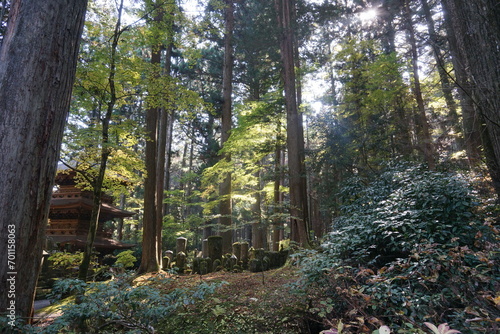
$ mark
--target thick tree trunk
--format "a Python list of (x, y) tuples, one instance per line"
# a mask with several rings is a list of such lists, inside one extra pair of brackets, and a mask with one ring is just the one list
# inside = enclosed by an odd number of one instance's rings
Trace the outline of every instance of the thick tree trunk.
[(464, 145), (469, 163), (471, 168), (477, 168), (481, 163), (481, 159), (482, 155), (481, 150), (482, 145), (481, 138), (481, 122), (480, 117), (471, 95), (470, 94), (470, 85), (463, 62), (460, 60), (454, 33), (449, 20), (445, 20), (446, 22), (448, 38), (454, 71), (455, 77), (455, 83), (458, 87), (458, 91), (462, 115), (462, 121)]
[[(162, 262), (162, 233), (165, 163), (165, 159), (167, 139), (167, 113), (163, 105), (153, 101), (146, 112), (146, 124), (147, 138), (145, 151), (146, 167), (146, 177), (144, 183), (144, 204), (142, 253), (141, 264), (137, 273), (155, 272), (160, 270)], [(151, 47), (152, 51), (151, 55), (152, 77), (153, 82), (164, 74), (161, 70), (161, 60), (164, 44), (160, 29), (165, 17), (165, 5), (154, 1), (147, 1), (146, 4), (154, 15), (150, 23), (152, 31)], [(166, 61), (168, 71), (170, 68), (170, 58)], [(172, 19), (170, 14), (167, 19)], [(150, 88), (154, 90), (155, 86)]]
[(0, 52), (0, 185), (0, 259), (0, 313), (6, 313), (20, 319), (26, 319), (31, 315), (35, 288), (39, 271), (47, 221), (49, 205), (63, 130), (69, 107), (72, 87), (74, 80), (79, 41), (82, 30), (87, 1), (77, 0), (17, 0), (12, 3), (7, 31)]
[[(166, 107), (162, 107), (158, 108), (158, 134), (156, 192), (156, 236), (158, 252), (158, 258), (161, 268), (163, 259), (162, 248), (162, 238), (165, 194), (165, 179), (167, 175), (166, 171), (170, 166), (170, 161), (167, 161), (167, 157), (171, 157), (169, 152), (171, 148), (171, 126), (170, 122), (174, 122), (172, 117), (174, 110), (168, 102)], [(168, 4), (168, 13), (166, 18), (169, 31), (169, 34), (167, 43), (164, 70), (162, 74), (170, 78), (171, 64), (171, 58), (173, 46), (173, 30), (175, 10), (175, 2)], [(154, 18), (158, 23), (162, 21), (164, 16), (163, 11), (159, 8), (159, 14)], [(155, 61), (158, 61), (157, 66), (161, 66), (161, 50), (159, 50), (160, 55), (155, 57)]]
[[(157, 272), (161, 269), (159, 256), (160, 252), (158, 240), (157, 215), (157, 188), (158, 164), (157, 160), (158, 148), (158, 136), (159, 108), (155, 106), (150, 106), (146, 112), (146, 127), (147, 137), (145, 150), (146, 170), (146, 176), (144, 182), (144, 204), (143, 227), (142, 254), (141, 263), (138, 269), (138, 273)], [(159, 67), (161, 59), (161, 52), (160, 48), (157, 44), (153, 49), (151, 61), (152, 65)]]
[(485, 153), (489, 162), (490, 173), (494, 183), (497, 193), (500, 194), (500, 93), (500, 53), (498, 49), (500, 42), (500, 8), (497, 0), (479, 0), (475, 1), (459, 0), (442, 0), (443, 8), (447, 13), (446, 17), (451, 25), (457, 47), (456, 61), (462, 62), (468, 81), (468, 85), (461, 87), (471, 99), (484, 120), (489, 140), (483, 142)]
[[(222, 121), (221, 146), (223, 148), (229, 138), (232, 125), (232, 99), (233, 59), (233, 45), (234, 15), (234, 4), (233, 0), (227, 0), (225, 11), (224, 63), (223, 76), (223, 90)], [(232, 237), (233, 233), (232, 226), (232, 202), (231, 195), (232, 189), (230, 172), (224, 174), (224, 179), (219, 188), (221, 199), (219, 208), (220, 218), (222, 242), (223, 253), (231, 253), (232, 247)], [(231, 158), (229, 153), (224, 153), (221, 158), (230, 162)]]
[(145, 151), (146, 167), (146, 176), (144, 182), (144, 204), (143, 227), (142, 254), (140, 267), (138, 269), (139, 274), (143, 273), (160, 271), (160, 263), (158, 257), (158, 250), (156, 222), (156, 186), (157, 164), (156, 158), (157, 148), (157, 125), (158, 117), (157, 108), (149, 108), (146, 112), (146, 124), (147, 138)]
[(301, 120), (299, 113), (297, 102), (297, 95), (295, 79), (294, 60), (294, 34), (291, 19), (292, 13), (295, 9), (295, 1), (277, 0), (275, 2), (278, 19), (278, 23), (282, 33), (280, 40), (280, 45), (284, 79), (285, 101), (287, 113), (287, 140), (288, 156), (290, 199), (290, 208), (291, 240), (296, 242), (303, 246), (309, 245), (307, 200), (304, 177), (306, 176), (305, 171), (303, 146), (304, 148)]

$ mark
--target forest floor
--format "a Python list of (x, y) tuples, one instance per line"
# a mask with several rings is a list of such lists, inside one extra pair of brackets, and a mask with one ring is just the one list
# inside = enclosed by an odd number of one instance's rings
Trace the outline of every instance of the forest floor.
[[(254, 273), (246, 271), (242, 272), (234, 272), (220, 271), (201, 276), (197, 275), (178, 275), (172, 282), (171, 288), (195, 286), (201, 282), (210, 283), (226, 282), (215, 293), (196, 303), (173, 319), (170, 324), (171, 329), (168, 333), (181, 333), (172, 328), (183, 328), (182, 333), (305, 333), (318, 333), (322, 328), (321, 324), (316, 322), (308, 311), (307, 297), (295, 292), (294, 285), (298, 282), (300, 275), (296, 267), (288, 265), (280, 268), (262, 272)], [(149, 278), (144, 275), (142, 279)]]
[[(294, 292), (293, 286), (299, 279), (300, 275), (295, 267), (289, 266), (263, 272), (255, 273), (245, 271), (237, 273), (233, 272), (221, 271), (204, 275), (175, 275), (163, 289), (167, 292), (174, 289), (194, 287), (202, 282), (209, 283), (226, 282), (212, 294), (199, 301), (180, 310), (178, 314), (171, 317), (169, 321), (163, 328), (162, 333), (308, 333), (317, 333), (323, 329), (320, 323), (314, 320), (312, 316), (308, 311), (307, 297)], [(55, 304), (36, 311), (35, 317), (41, 320), (39, 324), (43, 326), (61, 314)], [(149, 274), (136, 278), (137, 284), (159, 274)]]

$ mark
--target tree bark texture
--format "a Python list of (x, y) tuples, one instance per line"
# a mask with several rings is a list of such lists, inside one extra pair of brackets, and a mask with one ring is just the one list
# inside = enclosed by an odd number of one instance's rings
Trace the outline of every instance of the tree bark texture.
[(157, 108), (147, 108), (146, 115), (146, 126), (147, 138), (145, 151), (146, 167), (146, 176), (144, 182), (144, 204), (143, 227), (142, 254), (140, 267), (138, 269), (138, 273), (155, 272), (159, 270), (160, 266), (158, 256), (156, 220), (156, 185), (157, 163), (156, 159), (157, 149), (157, 127), (158, 117)]
[(297, 95), (295, 79), (294, 58), (294, 34), (291, 19), (292, 13), (295, 9), (295, 1), (277, 0), (275, 2), (279, 27), (281, 31), (280, 46), (283, 70), (285, 97), (285, 101), (287, 116), (287, 139), (289, 178), (290, 196), (290, 210), (291, 240), (305, 246), (309, 244), (308, 227), (308, 215), (306, 189), (305, 175), (304, 153), (302, 148), (304, 147), (301, 120), (298, 109), (297, 100)]
[[(469, 82), (468, 87), (462, 87), (471, 98), (485, 123), (489, 143), (483, 142), (487, 156), (488, 166), (498, 195), (500, 192), (500, 54), (498, 50), (500, 43), (500, 7), (497, 0), (479, 0), (475, 1), (459, 0), (442, 0), (443, 8), (447, 13), (446, 17), (450, 22), (457, 45), (457, 60), (463, 63)], [(487, 143), (490, 149), (486, 149)]]
[[(161, 246), (162, 219), (163, 205), (162, 200), (157, 197), (163, 198), (164, 174), (164, 166), (165, 162), (164, 158), (166, 141), (166, 117), (164, 109), (156, 103), (153, 102), (146, 110), (146, 145), (145, 149), (146, 171), (146, 176), (144, 182), (144, 203), (142, 253), (141, 263), (138, 269), (138, 273), (156, 272), (160, 270), (162, 261)], [(158, 34), (159, 26), (163, 20), (163, 8), (154, 1), (147, 1), (146, 6), (150, 8), (154, 16), (150, 22), (153, 33), (151, 49), (151, 65), (153, 70), (152, 77), (153, 82), (161, 76), (161, 59), (163, 42)], [(161, 158), (159, 154), (163, 155)]]
[[(171, 126), (169, 122), (173, 122), (173, 106), (167, 102), (167, 106), (158, 108), (158, 134), (156, 192), (156, 238), (159, 264), (162, 268), (162, 238), (164, 209), (165, 189), (165, 179), (167, 175), (166, 171), (170, 163), (167, 159), (167, 148), (169, 152), (171, 148)], [(176, 5), (174, 1), (173, 3), (167, 5), (167, 15), (163, 14), (163, 9), (159, 7), (158, 12), (154, 19), (156, 23), (160, 23), (166, 17), (167, 28), (169, 33), (167, 37), (164, 71), (159, 75), (164, 75), (170, 78), (171, 64), (171, 58), (173, 46), (173, 40), (174, 10)], [(158, 62), (157, 66), (161, 66), (161, 52), (162, 46), (160, 45), (158, 50), (159, 55), (155, 56), (155, 61)], [(169, 91), (164, 93), (169, 96)]]
[[(280, 232), (283, 228), (283, 224), (279, 216), (281, 204), (280, 188), (281, 184), (281, 155), (280, 134), (277, 135), (276, 142), (274, 168), (273, 204), (274, 206), (273, 212), (275, 216), (273, 220), (272, 244), (270, 248), (273, 251), (279, 251), (280, 236)], [(278, 124), (278, 132), (279, 130), (282, 124)]]
[[(72, 86), (74, 81), (77, 57), (87, 1), (83, 0), (17, 0), (12, 3), (7, 31), (0, 52), (0, 223), (0, 313), (5, 313), (8, 307), (15, 303), (13, 312), (17, 318), (26, 318), (30, 316), (45, 237), (49, 206), (64, 125), (69, 108)], [(14, 287), (15, 296), (7, 297)], [(7, 262), (10, 254), (13, 262)], [(14, 245), (9, 250), (8, 245)]]
[[(225, 10), (225, 25), (224, 48), (223, 86), (222, 123), (221, 145), (222, 149), (229, 138), (232, 125), (232, 91), (233, 87), (232, 83), (233, 77), (233, 41), (234, 19), (234, 4), (233, 0), (227, 0)], [(232, 190), (231, 177), (231, 173), (227, 172), (224, 176), (224, 179), (219, 188), (220, 195), (222, 199), (219, 206), (220, 222), (222, 229), (221, 233), (224, 253), (231, 253), (232, 247), (232, 203), (231, 194)], [(223, 153), (221, 159), (231, 160), (230, 153)]]
[(482, 154), (481, 149), (482, 145), (481, 138), (481, 123), (479, 113), (470, 94), (470, 85), (465, 68), (465, 64), (461, 59), (454, 30), (448, 11), (444, 11), (445, 23), (447, 33), (447, 37), (455, 78), (454, 82), (458, 88), (458, 92), (462, 114), (462, 120), (464, 143), (465, 148), (470, 167), (473, 168), (480, 166)]
[(168, 126), (167, 122), (168, 118), (166, 108), (158, 108), (158, 136), (157, 159), (156, 192), (156, 237), (159, 266), (162, 267), (162, 242), (163, 220), (164, 212), (163, 210), (164, 194), (166, 160), (166, 150)]
[(255, 200), (251, 207), (252, 217), (252, 245), (255, 249), (266, 248), (266, 241), (267, 229), (263, 222), (262, 218), (261, 197), (260, 188), (261, 190), (260, 177), (260, 171), (258, 170), (255, 174), (256, 179), (259, 180), (255, 188), (255, 192), (253, 196)]

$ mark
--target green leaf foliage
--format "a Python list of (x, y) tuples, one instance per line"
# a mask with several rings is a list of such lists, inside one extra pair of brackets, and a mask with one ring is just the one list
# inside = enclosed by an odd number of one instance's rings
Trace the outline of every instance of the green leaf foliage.
[[(333, 231), (325, 239), (320, 249), (304, 251), (297, 257), (304, 275), (298, 286), (307, 291), (312, 306), (311, 312), (328, 323), (342, 321), (347, 324), (343, 333), (363, 333), (375, 330), (378, 324), (384, 323), (397, 333), (424, 333), (424, 322), (444, 324), (449, 323), (451, 327), (466, 333), (493, 332), (496, 327), (496, 320), (499, 316), (497, 291), (500, 287), (499, 253), (500, 237), (498, 229), (488, 220), (476, 213), (477, 202), (466, 181), (459, 175), (442, 172), (432, 172), (418, 166), (400, 164), (387, 169), (372, 182), (364, 182), (359, 178), (353, 179), (343, 187), (342, 197), (344, 204), (341, 217), (332, 225)], [(446, 325), (440, 325), (443, 330)]]
[(411, 250), (421, 244), (430, 243), (457, 245), (471, 245), (478, 228), (474, 210), (478, 203), (466, 181), (459, 175), (449, 173), (427, 171), (423, 167), (403, 165), (390, 168), (384, 172), (374, 181), (365, 186), (360, 178), (351, 179), (340, 192), (344, 203), (340, 215), (333, 224), (334, 229), (325, 240), (325, 247), (330, 248), (343, 260), (353, 259), (356, 263), (375, 263), (382, 265), (396, 258), (407, 256)]
[(69, 303), (61, 307), (62, 314), (50, 325), (42, 329), (39, 333), (70, 333), (74, 332), (99, 333), (107, 332), (118, 333), (155, 333), (155, 327), (166, 318), (182, 308), (204, 298), (224, 283), (216, 283), (210, 284), (202, 283), (193, 288), (180, 288), (167, 292), (163, 291), (162, 286), (168, 285), (170, 278), (153, 277), (140, 284), (133, 284), (130, 276), (125, 275), (108, 282), (87, 283), (77, 280), (63, 280), (57, 283), (53, 291), (61, 296), (78, 292), (79, 303)]

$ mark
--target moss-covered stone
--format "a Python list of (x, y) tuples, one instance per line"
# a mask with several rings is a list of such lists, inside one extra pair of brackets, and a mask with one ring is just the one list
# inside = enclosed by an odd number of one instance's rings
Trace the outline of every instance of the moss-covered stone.
[(262, 264), (262, 260), (258, 259), (250, 259), (249, 262), (249, 270), (252, 272), (261, 272), (263, 269)]
[(220, 259), (217, 259), (213, 261), (213, 266), (212, 270), (215, 271), (219, 271), (223, 269), (222, 262)]
[(241, 264), (244, 269), (248, 268), (249, 252), (249, 243), (247, 242), (240, 242), (240, 253), (239, 260), (243, 263)]
[(237, 243), (233, 243), (232, 248), (232, 252), (239, 260), (241, 257), (241, 243), (239, 242), (235, 242)]
[(171, 268), (170, 265), (171, 267), (171, 258), (166, 256), (162, 259), (163, 270), (167, 270)]
[(184, 273), (187, 267), (187, 258), (185, 253), (183, 252), (178, 252), (176, 258), (176, 267), (178, 268), (179, 272), (180, 273)]
[(208, 250), (208, 257), (209, 257), (214, 260), (214, 261), (218, 259), (222, 260), (222, 237), (220, 236), (211, 236), (207, 238)]

